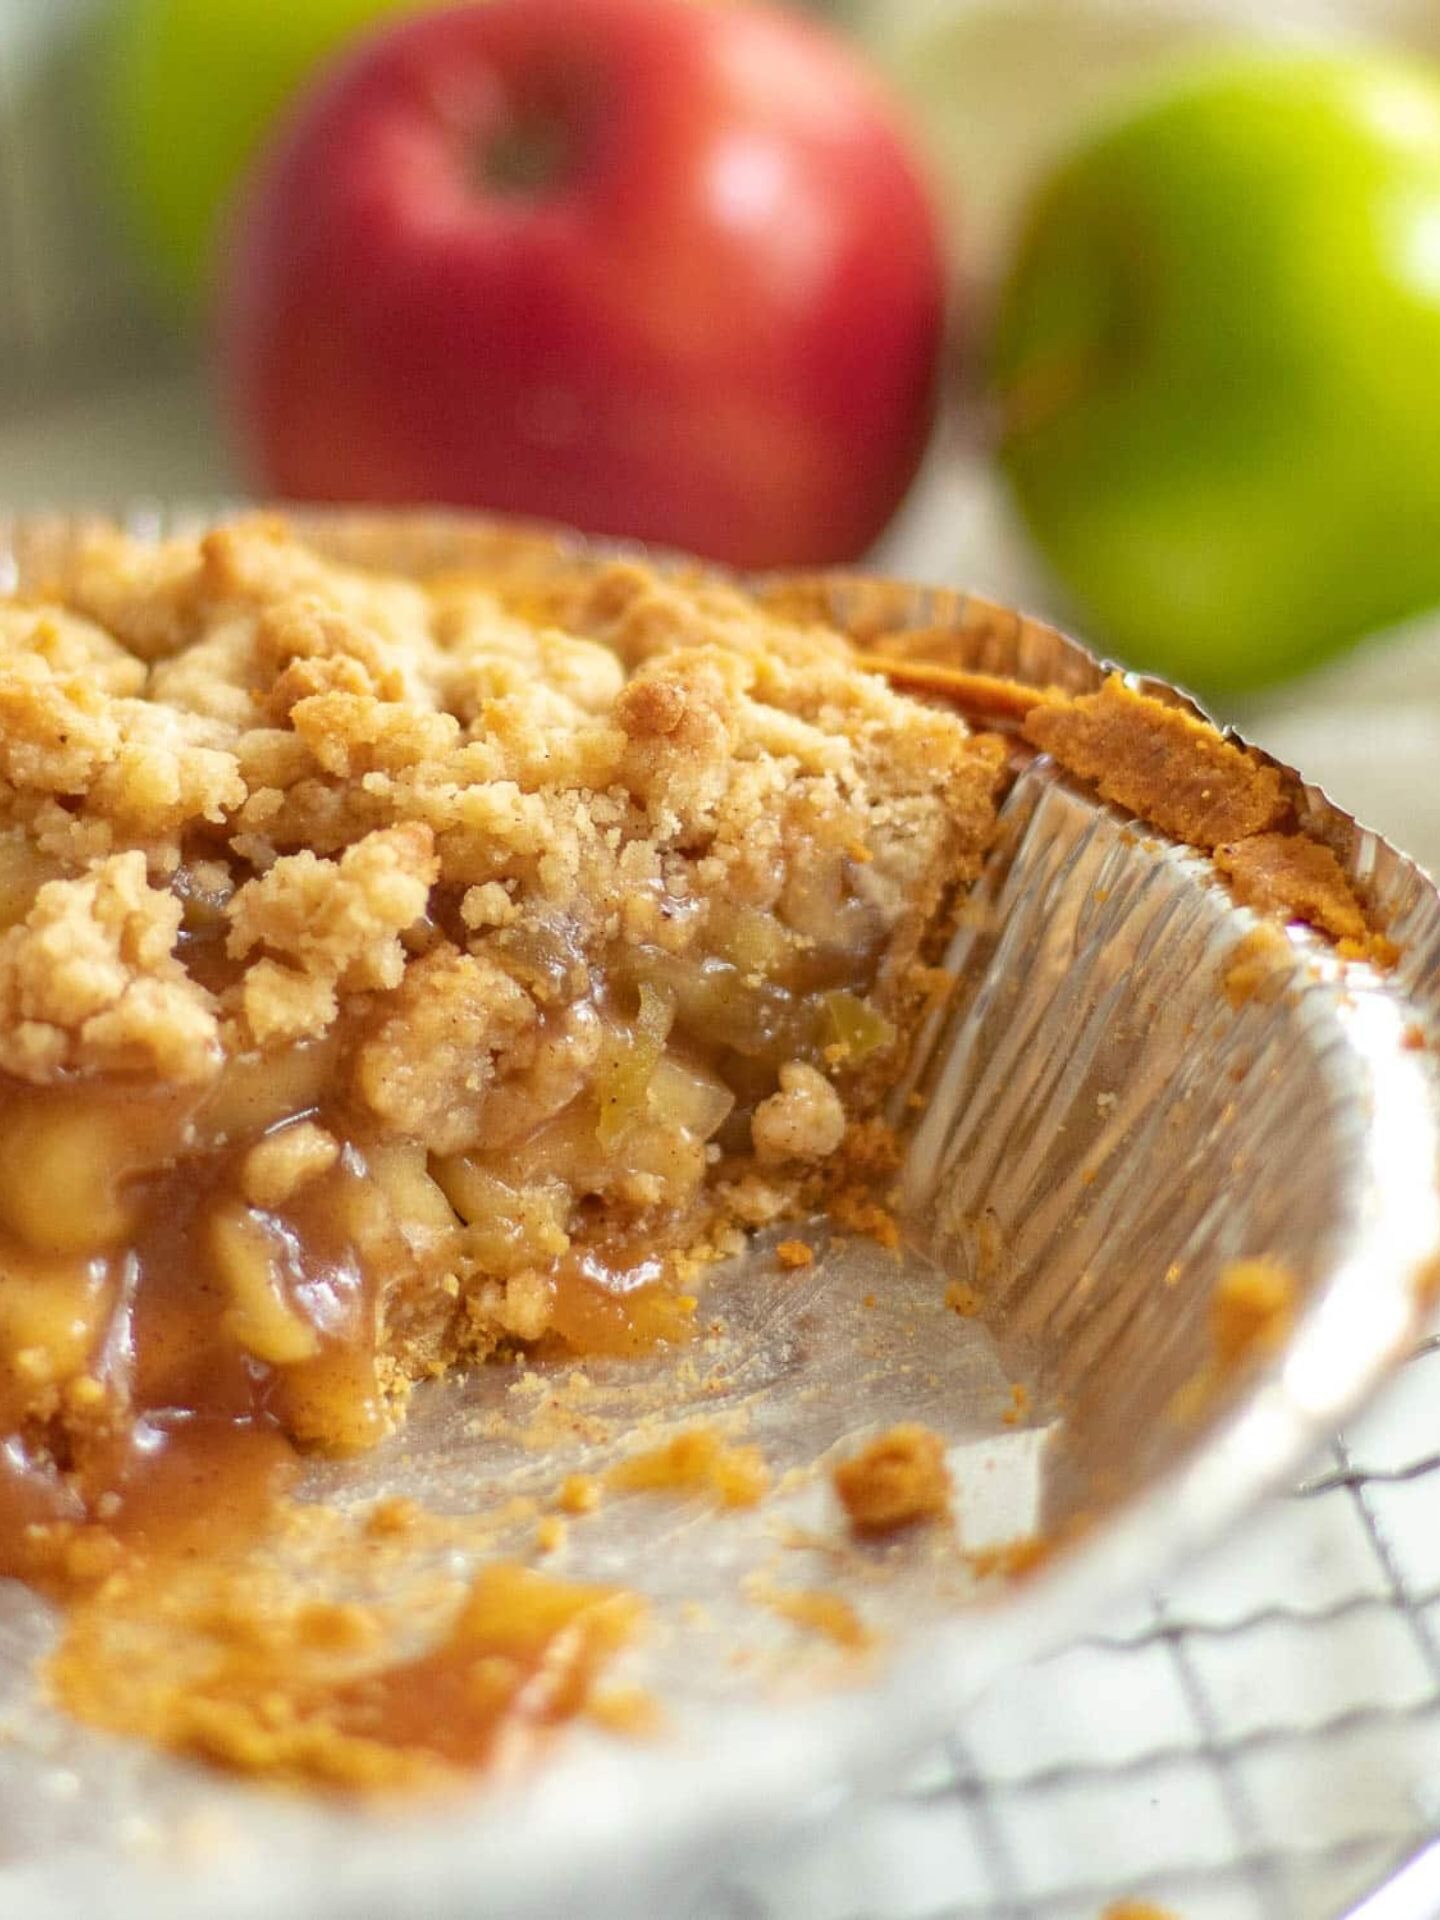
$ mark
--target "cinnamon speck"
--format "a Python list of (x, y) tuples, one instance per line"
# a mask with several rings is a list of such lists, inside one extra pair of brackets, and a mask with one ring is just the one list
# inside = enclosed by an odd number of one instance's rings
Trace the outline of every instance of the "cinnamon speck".
[(968, 1283), (959, 1281), (951, 1281), (945, 1289), (944, 1304), (962, 1318), (974, 1318), (982, 1312), (983, 1300), (977, 1289)]

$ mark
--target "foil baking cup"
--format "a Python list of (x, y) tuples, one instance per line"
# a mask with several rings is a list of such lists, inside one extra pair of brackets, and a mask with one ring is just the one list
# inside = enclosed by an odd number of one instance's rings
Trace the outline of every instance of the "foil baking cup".
[[(1297, 1469), (1415, 1339), (1440, 1254), (1440, 1104), (1430, 1050), (1440, 994), (1440, 898), (1418, 867), (1283, 768), (1301, 824), (1332, 846), (1402, 952), (1385, 974), (1291, 928), (1278, 991), (1230, 1002), (1224, 976), (1255, 917), (1227, 894), (1207, 861), (1101, 804), (1040, 757), (1024, 762), (1004, 807), (999, 838), (947, 957), (960, 984), (917, 1042), (911, 1082), (921, 1104), (902, 1179), (906, 1218), (924, 1226), (925, 1252), (900, 1260), (864, 1240), (833, 1244), (815, 1222), (816, 1265), (782, 1278), (766, 1241), (713, 1275), (702, 1308), (719, 1327), (683, 1376), (665, 1356), (589, 1364), (584, 1431), (527, 1445), (512, 1371), (495, 1367), (418, 1393), (404, 1435), (360, 1460), (314, 1467), (309, 1493), (340, 1504), (405, 1493), (452, 1511), (547, 1495), (565, 1473), (603, 1468), (640, 1418), (728, 1424), (766, 1452), (778, 1489), (758, 1510), (714, 1516), (665, 1501), (614, 1500), (573, 1530), (561, 1571), (630, 1586), (649, 1596), (655, 1628), (617, 1675), (653, 1689), (664, 1705), (665, 1732), (635, 1744), (577, 1726), (533, 1772), (477, 1783), (462, 1798), (376, 1810), (262, 1790), (73, 1724), (37, 1698), (33, 1673), (54, 1629), (47, 1606), (24, 1588), (0, 1586), (0, 1901), (31, 1920), (192, 1914), (201, 1884), (209, 1920), (351, 1920), (385, 1914), (521, 1916), (666, 1912), (673, 1888), (895, 1770), (959, 1721), (981, 1687), (1135, 1597)], [(862, 1579), (806, 1540), (836, 1535), (825, 1478), (802, 1470), (895, 1419), (922, 1419), (946, 1435), (964, 1546), (981, 1550), (1044, 1530), (1078, 1540), (1023, 1582), (984, 1581), (921, 1537), (872, 1556)], [(954, 664), (1071, 691), (1097, 687), (1107, 669), (1055, 629), (965, 595), (840, 574), (791, 584), (850, 633), (939, 629)], [(312, 542), (341, 560), (416, 573), (504, 567), (536, 574), (610, 560), (618, 549), (459, 516), (305, 511), (290, 517)], [(1213, 1353), (1212, 1291), (1224, 1263), (1256, 1255), (1283, 1262), (1299, 1282), (1301, 1311), (1267, 1363), (1196, 1398)], [(860, 1667), (754, 1602), (765, 1582), (844, 1593), (879, 1633), (879, 1645)], [(51, 517), (0, 522), (0, 579), (24, 588), (62, 577), (82, 519)], [(137, 507), (120, 517), (144, 539), (204, 527), (219, 510)], [(946, 1277), (970, 1282), (988, 1303), (984, 1318), (963, 1319), (943, 1304)]]

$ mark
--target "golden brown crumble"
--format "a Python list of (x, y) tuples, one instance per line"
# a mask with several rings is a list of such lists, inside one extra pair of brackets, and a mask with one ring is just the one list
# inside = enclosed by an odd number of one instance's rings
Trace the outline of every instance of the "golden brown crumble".
[(1282, 818), (1286, 805), (1278, 773), (1247, 750), (1226, 741), (1213, 727), (1178, 708), (1132, 690), (1120, 676), (1113, 674), (1095, 694), (1048, 700), (1032, 709), (1023, 724), (1026, 739), (1096, 786), (1100, 795), (1185, 843), (1207, 850), (1268, 830)]
[(183, 910), (178, 898), (147, 883), (145, 855), (136, 850), (106, 855), (77, 877), (48, 880), (39, 886), (23, 919), (0, 932), (0, 1070), (36, 1083), (53, 1082), (65, 1073), (147, 1072), (170, 1082), (195, 1082), (214, 1076), (222, 1056), (215, 998), (187, 974), (174, 952)]
[(883, 1535), (919, 1523), (946, 1520), (951, 1513), (951, 1484), (941, 1437), (922, 1424), (901, 1422), (873, 1439), (855, 1456), (837, 1464), (833, 1472), (834, 1486), (854, 1532), (861, 1535)]
[(562, 1481), (557, 1498), (557, 1503), (564, 1512), (574, 1515), (582, 1515), (593, 1511), (600, 1505), (601, 1489), (599, 1481), (592, 1476), (581, 1474), (570, 1474)]
[(1221, 977), (1222, 988), (1230, 1005), (1237, 1010), (1252, 1001), (1269, 1004), (1279, 997), (1290, 981), (1294, 957), (1283, 930), (1271, 923), (1262, 923), (1245, 934), (1226, 958)]
[(1221, 1269), (1211, 1300), (1211, 1323), (1216, 1362), (1223, 1373), (1229, 1371), (1254, 1354), (1275, 1349), (1293, 1321), (1299, 1290), (1294, 1274), (1283, 1264), (1270, 1259), (1254, 1258), (1230, 1262)]
[(1235, 899), (1263, 913), (1274, 913), (1309, 924), (1339, 940), (1363, 940), (1367, 931), (1366, 916), (1332, 849), (1303, 835), (1271, 832), (1217, 848), (1214, 855), (1217, 868), (1228, 881)]
[(756, 1505), (769, 1487), (769, 1472), (758, 1448), (731, 1444), (710, 1427), (688, 1428), (660, 1446), (632, 1456), (610, 1469), (604, 1479), (611, 1490), (626, 1492), (672, 1492), (704, 1495), (729, 1508)]
[(748, 1584), (749, 1597), (768, 1610), (798, 1626), (821, 1636), (847, 1651), (860, 1653), (874, 1645), (876, 1636), (865, 1623), (853, 1605), (841, 1595), (827, 1590), (784, 1587), (758, 1577)]
[(991, 1547), (974, 1549), (965, 1556), (972, 1572), (980, 1579), (999, 1578), (1009, 1581), (1027, 1578), (1050, 1562), (1057, 1548), (1056, 1539), (1039, 1535), (1025, 1535)]

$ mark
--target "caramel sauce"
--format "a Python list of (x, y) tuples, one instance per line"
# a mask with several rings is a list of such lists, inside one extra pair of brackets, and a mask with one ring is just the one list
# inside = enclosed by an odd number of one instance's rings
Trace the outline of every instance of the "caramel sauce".
[[(93, 1537), (97, 1528), (133, 1551), (194, 1554), (255, 1533), (300, 1464), (291, 1439), (318, 1423), (317, 1407), (344, 1408), (343, 1430), (362, 1445), (383, 1432), (384, 1416), (375, 1375), (375, 1293), (336, 1207), (302, 1195), (289, 1221), (268, 1220), (282, 1291), (314, 1337), (315, 1357), (281, 1369), (258, 1360), (227, 1329), (228, 1300), (207, 1249), (209, 1209), (235, 1183), (241, 1146), (202, 1144), (195, 1101), (161, 1100), (119, 1089), (41, 1090), (9, 1084), (0, 1103), (7, 1141), (64, 1140), (63, 1122), (78, 1111), (116, 1143), (108, 1161), (119, 1173), (93, 1195), (94, 1235), (122, 1233), (119, 1246), (39, 1251), (14, 1228), (29, 1221), (29, 1196), (0, 1193), (0, 1409), (0, 1570), (58, 1588), (71, 1576), (82, 1584), (100, 1558), (67, 1551), (77, 1534)], [(59, 1218), (53, 1231), (60, 1241), (83, 1242), (86, 1227)]]
[(572, 1353), (624, 1356), (641, 1353), (661, 1343), (682, 1344), (694, 1337), (696, 1298), (676, 1291), (668, 1278), (668, 1264), (661, 1253), (617, 1250), (605, 1257), (590, 1249), (558, 1261), (552, 1277), (553, 1293), (551, 1332), (553, 1343)]
[(366, 1792), (441, 1785), (476, 1767), (521, 1761), (555, 1725), (587, 1709), (598, 1674), (642, 1624), (642, 1603), (616, 1589), (573, 1585), (507, 1561), (484, 1566), (419, 1655), (395, 1652), (405, 1627), (373, 1607), (315, 1597), (274, 1573), (201, 1561), (173, 1563), (140, 1567), (75, 1605), (61, 1647), (49, 1666), (52, 1685), (72, 1711), (98, 1725), (264, 1777)]
[(323, 1703), (327, 1721), (345, 1734), (432, 1758), (458, 1768), (471, 1768), (497, 1759), (502, 1744), (512, 1752), (544, 1728), (573, 1717), (585, 1707), (599, 1670), (639, 1626), (641, 1603), (623, 1591), (564, 1583), (515, 1564), (501, 1563), (486, 1568), (475, 1581), (449, 1632), (429, 1652), (335, 1688)]
[[(455, 1770), (512, 1758), (587, 1704), (595, 1676), (635, 1626), (638, 1604), (624, 1595), (569, 1586), (513, 1566), (486, 1568), (435, 1644), (414, 1658), (384, 1657), (391, 1634), (373, 1622), (360, 1670), (330, 1673), (314, 1606), (276, 1602), (257, 1574), (297, 1512), (290, 1499), (310, 1445), (336, 1452), (372, 1444), (388, 1426), (378, 1369), (384, 1289), (418, 1270), (356, 1144), (273, 1211), (243, 1201), (245, 1154), (307, 1111), (274, 1116), (263, 1077), (243, 1070), (214, 1096), (160, 1099), (128, 1088), (0, 1086), (0, 1135), (20, 1147), (0, 1185), (0, 1577), (19, 1577), (65, 1605), (68, 1620), (47, 1674), (57, 1696), (82, 1719), (245, 1770), (363, 1790), (432, 1783)], [(553, 1305), (543, 1348), (620, 1354), (690, 1337), (694, 1302), (676, 1292), (664, 1253), (640, 1240), (561, 1256), (546, 1277)], [(236, 1295), (224, 1262), (256, 1255), (265, 1280), (259, 1315)], [(296, 1084), (321, 1084), (334, 1062), (324, 1055), (299, 1067)], [(308, 1111), (343, 1140), (347, 1116), (322, 1105)], [(238, 1218), (238, 1253), (215, 1239)], [(55, 1213), (56, 1184), (75, 1217)]]
[[(235, 1311), (212, 1245), (215, 1210), (236, 1197), (248, 1139), (213, 1141), (203, 1106), (112, 1091), (39, 1090), (11, 1084), (0, 1090), (0, 1116), (10, 1137), (38, 1136), (79, 1109), (111, 1130), (121, 1173), (96, 1199), (97, 1234), (122, 1233), (121, 1246), (39, 1253), (12, 1228), (16, 1209), (0, 1205), (0, 1341), (9, 1351), (0, 1384), (0, 1570), (56, 1579), (50, 1541), (36, 1554), (34, 1528), (104, 1526), (118, 1536), (140, 1511), (152, 1545), (167, 1514), (179, 1539), (200, 1510), (263, 1514), (267, 1499), (248, 1495), (245, 1476), (263, 1459), (262, 1480), (298, 1446), (341, 1452), (374, 1444), (389, 1424), (377, 1370), (382, 1290), (416, 1265), (370, 1187), (362, 1156), (351, 1148), (333, 1171), (287, 1201), (282, 1214), (251, 1208), (245, 1213), (270, 1264), (284, 1330), (297, 1329), (298, 1354), (272, 1365), (235, 1333)], [(692, 1337), (695, 1301), (675, 1289), (664, 1253), (642, 1239), (598, 1249), (580, 1247), (556, 1260), (544, 1278), (553, 1303), (542, 1350), (625, 1355)]]
[(0, 1574), (24, 1579), (59, 1599), (83, 1590), (126, 1563), (209, 1557), (248, 1545), (262, 1535), (301, 1468), (296, 1452), (278, 1427), (222, 1419), (181, 1417), (170, 1420), (144, 1420), (86, 1449), (84, 1466), (66, 1475), (26, 1457), (13, 1441), (0, 1458)]
[[(738, 1135), (783, 1061), (824, 1041), (824, 1007), (722, 961), (677, 974), (659, 950), (643, 953), (626, 998), (646, 987), (673, 1012), (663, 1119), (681, 1146), (646, 1149), (647, 1074), (626, 1068), (626, 1027), (603, 1067), (622, 1125), (596, 1146), (605, 1082), (517, 1142), (446, 1164), (401, 1141), (374, 1145), (335, 1094), (346, 1082), (343, 1042), (333, 1035), (273, 1059), (232, 1059), (212, 1088), (184, 1094), (89, 1082), (39, 1088), (0, 1078), (0, 1574), (22, 1578), (67, 1605), (67, 1625), (49, 1674), (56, 1693), (81, 1718), (243, 1769), (367, 1789), (424, 1781), (523, 1752), (548, 1727), (585, 1709), (597, 1673), (635, 1627), (638, 1602), (610, 1591), (571, 1587), (518, 1567), (489, 1566), (425, 1652), (395, 1659), (391, 1631), (371, 1621), (362, 1657), (337, 1662), (314, 1607), (273, 1591), (258, 1572), (298, 1511), (290, 1499), (306, 1453), (370, 1447), (388, 1431), (386, 1316), (407, 1291), (434, 1308), (462, 1243), (508, 1255), (511, 1237), (545, 1227), (522, 1188), (572, 1183), (569, 1250), (518, 1271), (544, 1330), (528, 1342), (538, 1354), (630, 1355), (694, 1337), (696, 1300), (677, 1286), (674, 1249), (703, 1242), (704, 1210), (671, 1166), (703, 1178), (705, 1129), (721, 1133), (727, 1096)], [(727, 1504), (758, 1499), (765, 1469), (746, 1452), (691, 1435), (678, 1454), (629, 1462), (615, 1490), (697, 1491)], [(597, 1152), (686, 1199), (667, 1215), (595, 1205), (592, 1243), (585, 1171)], [(303, 1120), (321, 1135), (321, 1170), (270, 1198), (247, 1156)], [(221, 986), (227, 966), (197, 903), (186, 963)], [(563, 942), (530, 955), (537, 970), (566, 961)], [(848, 979), (817, 958), (807, 987)]]

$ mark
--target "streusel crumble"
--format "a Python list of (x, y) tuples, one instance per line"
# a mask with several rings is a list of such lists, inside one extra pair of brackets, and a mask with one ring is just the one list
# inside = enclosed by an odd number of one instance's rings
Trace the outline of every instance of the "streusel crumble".
[(388, 578), (333, 565), (266, 519), (155, 548), (101, 533), (47, 598), (0, 604), (0, 1424), (6, 1433), (4, 1563), (35, 1573), (130, 1498), (160, 1455), (240, 1427), (332, 1451), (367, 1447), (388, 1429), (410, 1381), (504, 1346), (552, 1343), (614, 1352), (685, 1333), (700, 1263), (815, 1196), (896, 1069), (906, 1001), (924, 997), (924, 946), (985, 849), (1006, 754), (1000, 741), (864, 672), (838, 632), (779, 619), (739, 590), (622, 563), (560, 572), (551, 583)]

